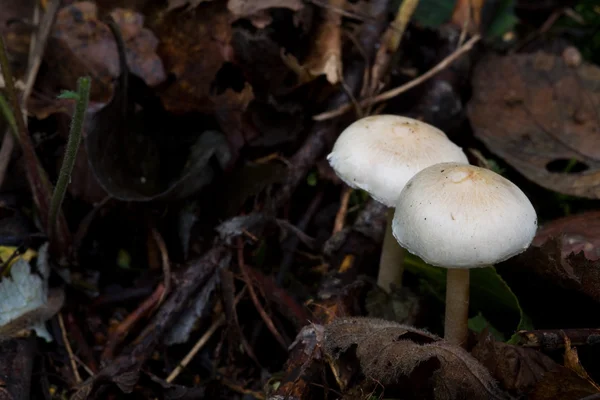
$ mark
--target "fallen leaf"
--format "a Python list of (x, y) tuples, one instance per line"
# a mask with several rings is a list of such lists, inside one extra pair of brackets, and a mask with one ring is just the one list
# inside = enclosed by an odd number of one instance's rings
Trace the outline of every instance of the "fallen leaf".
[(534, 274), (538, 280), (546, 280), (562, 288), (576, 291), (600, 303), (600, 261), (591, 261), (586, 259), (583, 253), (571, 254), (563, 259), (561, 243), (555, 239), (549, 239), (541, 246), (531, 246), (523, 253), (513, 258), (510, 262), (510, 268), (514, 270), (527, 271)]
[[(31, 0), (0, 0), (0, 33), (4, 38), (7, 51), (11, 58), (13, 73), (16, 78), (20, 78), (24, 75), (27, 65), (31, 38), (34, 28), (26, 22), (32, 19), (35, 1)], [(3, 78), (0, 77), (0, 87), (3, 87)]]
[(595, 395), (599, 393), (594, 386), (587, 381), (579, 376), (573, 371), (565, 367), (560, 366), (556, 369), (545, 374), (543, 378), (529, 395), (527, 399), (536, 400), (554, 400), (558, 399), (565, 400), (582, 400), (588, 396)]
[(185, 6), (187, 6), (187, 10), (189, 10), (196, 7), (201, 3), (209, 1), (214, 1), (212, 0), (168, 0), (168, 10), (172, 10)]
[(184, 343), (188, 341), (189, 337), (198, 321), (209, 309), (210, 301), (210, 297), (219, 282), (219, 273), (215, 273), (207, 282), (197, 295), (191, 301), (188, 307), (173, 325), (171, 329), (167, 332), (163, 341), (167, 346)]
[(335, 320), (325, 327), (324, 349), (328, 355), (342, 363), (342, 355), (353, 358), (346, 352), (355, 346), (353, 353), (365, 376), (378, 382), (385, 387), (389, 385), (402, 385), (402, 396), (441, 399), (509, 399), (508, 395), (499, 389), (490, 374), (480, 363), (461, 347), (453, 345), (430, 333), (407, 326), (383, 320), (364, 318), (345, 318)]
[[(585, 62), (575, 68), (567, 65), (563, 58), (542, 52), (532, 54), (516, 54), (505, 56), (489, 55), (476, 66), (473, 78), (473, 96), (468, 107), (468, 113), (476, 136), (484, 142), (487, 147), (531, 180), (549, 189), (571, 195), (592, 198), (600, 198), (600, 126), (597, 117), (597, 105), (600, 101), (600, 68)], [(575, 162), (577, 169), (569, 171), (569, 162)]]
[(341, 37), (341, 16), (338, 10), (344, 6), (347, 0), (329, 0), (326, 7), (321, 9), (324, 14), (323, 19), (319, 26), (316, 36), (312, 42), (313, 44), (308, 56), (304, 63), (300, 68), (306, 72), (307, 78), (300, 80), (313, 79), (321, 75), (325, 75), (329, 84), (337, 84), (341, 78), (342, 72)]
[(167, 111), (178, 113), (183, 113), (196, 111), (208, 113), (213, 112), (218, 105), (218, 100), (214, 98), (213, 83), (224, 63), (230, 63), (234, 61), (234, 53), (231, 44), (233, 17), (222, 2), (203, 2), (191, 11), (176, 10), (167, 14), (161, 13), (149, 19), (150, 26), (161, 40), (158, 51), (168, 73), (173, 75), (175, 81), (161, 92), (160, 96)]
[(301, 0), (228, 0), (227, 7), (236, 18), (243, 18), (255, 15), (262, 11), (272, 8), (285, 8), (294, 11), (300, 11), (304, 6), (304, 2)]
[[(115, 40), (107, 24), (98, 19), (98, 10), (95, 3), (86, 1), (74, 3), (59, 10), (52, 33), (52, 39), (45, 56), (50, 69), (54, 68), (58, 70), (50, 73), (59, 89), (75, 89), (76, 81), (80, 76), (89, 75), (93, 77), (92, 88), (92, 99), (108, 101), (113, 80), (120, 75), (119, 60)], [(156, 52), (158, 40), (150, 30), (144, 28), (144, 16), (131, 10), (118, 8), (112, 11), (111, 15), (119, 28), (123, 37), (128, 65), (131, 71), (141, 78), (150, 86), (154, 86), (164, 81), (166, 76), (162, 63)]]
[(48, 281), (50, 270), (48, 263), (48, 245), (46, 244), (40, 248), (37, 263), (37, 271), (33, 272), (29, 263), (23, 258), (19, 258), (10, 269), (10, 276), (2, 278), (0, 282), (0, 340), (6, 340), (19, 335), (22, 331), (35, 330), (38, 335), (48, 341), (52, 341), (52, 337), (45, 327), (45, 322), (57, 313), (64, 303), (64, 292), (60, 289), (48, 290)]
[(489, 370), (494, 378), (500, 383), (502, 387), (515, 394), (524, 394), (528, 393), (542, 380), (547, 372), (558, 369), (560, 366), (547, 356), (540, 352), (533, 349), (519, 347), (517, 346), (495, 341), (491, 334), (482, 333), (479, 338), (478, 342), (470, 353)]
[(560, 241), (562, 258), (566, 258), (571, 253), (576, 254), (583, 251), (587, 259), (593, 261), (600, 259), (600, 211), (592, 211), (566, 217), (551, 221), (540, 228), (535, 237), (532, 244), (539, 247), (551, 238), (555, 238)]
[(589, 375), (585, 369), (580, 362), (578, 354), (577, 349), (571, 346), (571, 340), (566, 336), (564, 337), (565, 347), (564, 364), (566, 368), (568, 368), (577, 374), (581, 378), (585, 380), (589, 383), (595, 388), (598, 393), (600, 393), (600, 388)]

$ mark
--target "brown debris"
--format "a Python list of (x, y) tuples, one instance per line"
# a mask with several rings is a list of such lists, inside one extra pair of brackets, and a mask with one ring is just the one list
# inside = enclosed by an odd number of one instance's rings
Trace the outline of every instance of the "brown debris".
[[(600, 135), (600, 126), (596, 117), (597, 105), (600, 100), (600, 68), (587, 62), (576, 68), (569, 67), (562, 57), (539, 52), (534, 54), (516, 54), (505, 56), (489, 55), (478, 64), (473, 75), (473, 95), (468, 108), (469, 116), (476, 135), (487, 147), (532, 181), (547, 188), (561, 193), (590, 198), (600, 198)], [(565, 170), (567, 162), (575, 159), (583, 170), (571, 172)]]
[(456, 399), (466, 396), (471, 399), (508, 399), (509, 397), (499, 389), (487, 370), (481, 364), (462, 348), (451, 344), (427, 332), (388, 321), (368, 318), (345, 318), (335, 320), (325, 327), (324, 351), (332, 358), (343, 365), (349, 361), (340, 357), (350, 348), (356, 346), (355, 356), (364, 375), (386, 387), (390, 385), (400, 385), (404, 394), (411, 393), (419, 398)]

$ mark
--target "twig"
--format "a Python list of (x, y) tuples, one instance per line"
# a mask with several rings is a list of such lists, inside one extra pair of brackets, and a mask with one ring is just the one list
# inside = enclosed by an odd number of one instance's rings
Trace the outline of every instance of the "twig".
[(58, 320), (61, 331), (63, 341), (65, 345), (68, 355), (75, 380), (77, 384), (81, 383), (82, 379), (79, 373), (78, 369), (73, 353), (71, 346), (69, 342), (63, 318), (62, 313), (58, 313)]
[[(395, 19), (390, 25), (385, 32), (382, 39), (382, 44), (379, 48), (376, 55), (367, 89), (362, 95), (370, 97), (376, 95), (384, 85), (383, 78), (388, 75), (390, 64), (399, 47), (402, 38), (406, 28), (418, 4), (419, 0), (403, 0), (397, 11)], [(370, 114), (370, 110), (366, 111)]]
[(335, 219), (332, 235), (334, 235), (339, 232), (344, 228), (345, 219), (347, 214), (350, 196), (353, 190), (349, 187), (345, 186), (341, 194), (340, 206)]
[(387, 38), (387, 47), (391, 52), (395, 52), (398, 48), (409, 21), (412, 17), (419, 3), (419, 0), (403, 0), (396, 15), (394, 22), (390, 25), (394, 32), (394, 33)]
[(584, 328), (580, 329), (545, 330), (520, 331), (516, 332), (519, 337), (519, 344), (524, 347), (532, 347), (551, 350), (563, 348), (565, 344), (564, 338), (567, 337), (574, 346), (593, 345), (600, 345), (600, 329), (587, 329)]
[(201, 337), (196, 343), (190, 351), (180, 362), (177, 366), (169, 375), (166, 379), (166, 382), (170, 383), (174, 381), (177, 377), (195, 356), (198, 352), (208, 341), (216, 331), (220, 327), (224, 324), (226, 319), (224, 314), (221, 314), (218, 318)]
[[(31, 92), (41, 64), (42, 57), (53, 22), (61, 2), (60, 0), (53, 0), (44, 14), (37, 35), (32, 35), (30, 45), (26, 77), (26, 81), (21, 102), (21, 106), (23, 109), (23, 114), (26, 114), (26, 102)], [(15, 137), (5, 134), (0, 151), (0, 187), (4, 179), (8, 164), (14, 148), (15, 141)], [(39, 21), (39, 16), (40, 8), (37, 2), (34, 10), (33, 21), (36, 26)], [(4, 79), (0, 78), (0, 87), (3, 87)], [(14, 135), (18, 136), (17, 128)]]
[[(293, 166), (290, 170), (286, 180), (273, 201), (272, 207), (276, 209), (287, 203), (296, 187), (302, 182), (309, 170), (335, 139), (339, 133), (338, 125), (339, 121), (326, 121), (314, 125), (304, 143), (289, 161)], [(343, 81), (354, 95), (360, 90), (364, 74), (365, 66), (373, 55), (382, 30), (386, 21), (386, 17), (388, 0), (373, 0), (368, 3), (366, 13), (374, 17), (368, 23), (364, 23), (356, 37), (358, 43), (357, 47), (364, 50), (366, 57), (353, 59), (346, 64)], [(333, 109), (348, 102), (348, 97), (345, 91), (340, 91), (328, 101), (328, 108)]]
[[(172, 383), (183, 370), (207, 342), (220, 326), (222, 326), (226, 321), (226, 317), (223, 312), (219, 317), (200, 338), (188, 353), (179, 363), (169, 375), (166, 379), (166, 382)], [(235, 298), (234, 302), (234, 306), (236, 305), (245, 293), (247, 286), (245, 286)]]
[(78, 398), (87, 398), (94, 389), (104, 385), (109, 382), (116, 382), (122, 390), (129, 393), (137, 381), (141, 367), (148, 359), (165, 334), (173, 325), (177, 319), (188, 305), (191, 298), (218, 270), (231, 263), (231, 250), (226, 247), (222, 243), (218, 243), (200, 259), (191, 261), (181, 272), (177, 273), (175, 279), (178, 283), (177, 290), (172, 292), (149, 323), (131, 344), (125, 348), (120, 356), (116, 358), (93, 377), (87, 379), (83, 384), (78, 387), (74, 396), (84, 396)]
[(157, 308), (161, 305), (165, 298), (170, 292), (171, 288), (171, 269), (170, 262), (166, 245), (162, 237), (158, 231), (154, 228), (152, 228), (151, 231), (154, 239), (159, 249), (161, 256), (162, 270), (163, 268), (164, 290), (160, 299), (156, 305)]
[(48, 228), (47, 234), (52, 239), (56, 233), (55, 229), (59, 212), (68, 186), (71, 180), (71, 176), (82, 136), (85, 114), (89, 99), (91, 80), (89, 77), (83, 77), (78, 79), (77, 97), (75, 109), (71, 124), (70, 131), (64, 157), (54, 192), (52, 196), (47, 224)]
[(102, 360), (111, 360), (114, 356), (114, 351), (119, 344), (123, 341), (135, 323), (148, 314), (154, 309), (157, 302), (161, 299), (165, 289), (164, 285), (160, 283), (152, 294), (145, 300), (119, 324), (110, 335), (105, 348), (102, 354)]
[[(382, 93), (376, 96), (362, 100), (359, 104), (364, 107), (385, 101), (397, 96), (426, 81), (443, 70), (465, 53), (471, 50), (474, 45), (482, 38), (477, 34), (470, 39), (466, 43), (435, 66), (422, 75), (412, 80), (401, 86)], [(313, 116), (313, 120), (318, 121), (324, 121), (342, 115), (353, 108), (352, 104), (344, 104), (336, 109)]]
[(238, 264), (243, 276), (244, 280), (248, 287), (250, 297), (261, 317), (279, 344), (287, 351), (287, 345), (274, 325), (273, 322), (264, 309), (259, 300), (254, 289), (253, 284), (246, 269), (243, 252), (244, 249), (242, 237), (238, 237)]

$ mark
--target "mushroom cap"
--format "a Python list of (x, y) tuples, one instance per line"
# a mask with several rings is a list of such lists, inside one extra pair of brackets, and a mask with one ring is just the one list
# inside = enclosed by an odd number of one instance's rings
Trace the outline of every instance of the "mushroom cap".
[(389, 207), (393, 207), (400, 193), (409, 179), (425, 167), (442, 162), (456, 162), (469, 163), (462, 149), (450, 141), (442, 131), (426, 123), (406, 117), (391, 115), (378, 115), (360, 119), (348, 126), (340, 135), (327, 159), (338, 176), (349, 186), (367, 191), (373, 198)]
[(513, 183), (492, 171), (474, 166), (455, 163), (441, 163), (424, 169), (415, 175), (408, 183), (398, 199), (392, 224), (393, 233), (399, 244), (431, 265), (449, 268), (472, 268), (489, 266), (505, 260), (522, 252), (528, 248), (534, 237), (537, 229), (537, 217), (536, 212), (526, 195)]

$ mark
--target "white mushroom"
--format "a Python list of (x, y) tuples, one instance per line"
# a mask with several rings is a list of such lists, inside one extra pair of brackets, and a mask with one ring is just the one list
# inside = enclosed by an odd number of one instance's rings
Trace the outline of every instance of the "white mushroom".
[(455, 163), (442, 163), (423, 169), (408, 182), (397, 201), (393, 223), (393, 235), (403, 247), (430, 264), (448, 269), (447, 280), (445, 338), (459, 345), (466, 341), (469, 295), (469, 268), (490, 266), (519, 254), (528, 248), (534, 237), (537, 229), (537, 217), (536, 212), (526, 195), (513, 183), (492, 171), (474, 166)]
[[(341, 133), (327, 159), (338, 176), (349, 186), (367, 191), (374, 199), (389, 207), (394, 207), (399, 195), (407, 182), (418, 172), (424, 168), (442, 162), (454, 162), (469, 163), (461, 148), (452, 143), (442, 131), (426, 123), (406, 117), (391, 115), (378, 115), (360, 119), (349, 126)], [(391, 230), (392, 209), (389, 214), (388, 226), (384, 240), (378, 278), (378, 285), (389, 292), (391, 283), (401, 286), (403, 252), (394, 239)]]

